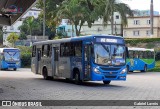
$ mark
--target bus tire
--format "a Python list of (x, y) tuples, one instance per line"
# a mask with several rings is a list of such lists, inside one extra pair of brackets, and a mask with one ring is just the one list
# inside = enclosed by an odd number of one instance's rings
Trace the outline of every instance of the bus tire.
[(108, 81), (103, 81), (103, 83), (107, 85), (110, 84), (111, 81), (110, 80)]
[(12, 69), (15, 71), (18, 69), (16, 68)]
[(147, 65), (145, 65), (144, 68), (145, 69), (141, 71), (143, 72), (147, 72)]
[(49, 80), (49, 78), (47, 68), (43, 68), (43, 77), (45, 80)]
[(80, 74), (78, 70), (77, 69), (74, 73), (74, 80), (75, 84), (80, 85), (82, 82), (82, 80), (80, 80)]

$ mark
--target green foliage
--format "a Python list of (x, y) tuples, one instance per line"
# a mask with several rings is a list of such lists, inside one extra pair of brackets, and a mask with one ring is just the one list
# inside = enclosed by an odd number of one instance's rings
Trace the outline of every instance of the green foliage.
[(24, 67), (30, 67), (31, 65), (31, 52), (32, 48), (27, 46), (17, 46), (17, 48), (19, 48), (21, 52), (21, 66)]
[(103, 23), (105, 27), (108, 23), (108, 21), (111, 21), (111, 31), (112, 33), (110, 34), (113, 34), (113, 25), (114, 21), (113, 21), (114, 19), (113, 18), (114, 12), (119, 12), (119, 13), (121, 17), (121, 21), (123, 25), (123, 26), (127, 26), (127, 15), (133, 16), (133, 13), (129, 6), (127, 4), (123, 3), (119, 2), (121, 3), (117, 3), (117, 0), (106, 0), (105, 4), (105, 8), (104, 11), (101, 12), (105, 13), (103, 15)]
[[(102, 15), (102, 11), (104, 6), (104, 0), (89, 0), (91, 1), (87, 0), (65, 0), (60, 7), (60, 8), (57, 13), (57, 18), (61, 20), (62, 19), (68, 19), (70, 20), (72, 25), (75, 25), (76, 33), (77, 36), (81, 35), (80, 34), (81, 28), (86, 21), (88, 23), (88, 27), (91, 27), (95, 20), (99, 20), (97, 19)], [(78, 27), (79, 25), (79, 29)]]
[[(61, 3), (65, 0), (46, 0), (45, 4), (46, 8), (45, 6), (46, 14), (45, 13), (46, 18), (46, 22), (47, 26), (51, 28), (52, 32), (55, 28), (56, 29), (57, 24), (59, 24), (59, 22), (56, 18), (56, 14), (59, 9), (59, 8), (61, 5)], [(40, 15), (39, 16), (42, 21), (43, 17), (43, 9), (44, 7), (43, 0), (38, 0), (37, 5), (36, 3), (36, 7), (42, 9), (42, 11)]]
[(21, 67), (30, 67), (31, 65), (31, 54), (25, 53), (27, 54), (21, 54)]
[(27, 35), (35, 35), (37, 31), (38, 33), (39, 31), (41, 26), (40, 22), (36, 19), (33, 18), (35, 17), (29, 17), (25, 19), (22, 24), (19, 28), (22, 34), (23, 33)]
[(154, 69), (148, 70), (150, 72), (159, 72), (160, 70), (160, 61), (156, 61), (156, 64)]
[(60, 36), (55, 36), (53, 39), (54, 40), (63, 38)]
[(11, 33), (7, 38), (7, 41), (12, 44), (13, 48), (15, 46), (15, 42), (18, 40), (19, 36), (15, 33)]
[(26, 40), (27, 38), (26, 34), (23, 32), (21, 32), (19, 36), (19, 40)]

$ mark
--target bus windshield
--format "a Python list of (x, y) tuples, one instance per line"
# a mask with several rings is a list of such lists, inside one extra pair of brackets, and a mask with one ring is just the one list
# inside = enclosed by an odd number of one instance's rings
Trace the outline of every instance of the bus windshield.
[(124, 65), (125, 63), (125, 46), (121, 45), (116, 45), (100, 44), (94, 44), (94, 56), (95, 60), (93, 61), (97, 64), (104, 65), (116, 65), (114, 66), (119, 65)]
[(12, 51), (10, 52), (4, 52), (4, 57), (5, 61), (19, 61), (20, 59), (20, 54), (21, 53)]

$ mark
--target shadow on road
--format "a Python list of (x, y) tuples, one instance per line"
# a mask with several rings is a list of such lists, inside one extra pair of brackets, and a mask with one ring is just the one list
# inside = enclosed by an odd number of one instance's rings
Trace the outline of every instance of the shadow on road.
[(54, 82), (55, 80), (55, 82), (64, 83), (64, 84), (67, 83), (78, 86), (82, 86), (93, 87), (107, 87), (105, 86), (110, 87), (123, 87), (125, 86), (113, 85), (112, 86), (112, 82), (108, 85), (106, 85), (102, 83), (98, 82), (94, 82), (86, 81), (82, 82), (80, 85), (76, 85), (73, 80), (63, 79), (55, 79), (45, 80), (42, 78), (35, 78), (41, 80)]

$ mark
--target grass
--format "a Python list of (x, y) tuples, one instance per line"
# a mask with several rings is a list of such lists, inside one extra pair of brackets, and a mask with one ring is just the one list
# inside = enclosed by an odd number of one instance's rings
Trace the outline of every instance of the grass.
[(148, 70), (150, 72), (160, 72), (160, 61), (156, 61), (156, 64), (154, 69)]

